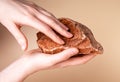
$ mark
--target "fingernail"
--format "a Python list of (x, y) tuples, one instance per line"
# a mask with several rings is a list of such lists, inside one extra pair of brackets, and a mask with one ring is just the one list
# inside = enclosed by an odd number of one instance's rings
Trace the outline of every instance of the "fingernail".
[(74, 35), (73, 34), (68, 32), (67, 34), (68, 36), (66, 37), (70, 38)]

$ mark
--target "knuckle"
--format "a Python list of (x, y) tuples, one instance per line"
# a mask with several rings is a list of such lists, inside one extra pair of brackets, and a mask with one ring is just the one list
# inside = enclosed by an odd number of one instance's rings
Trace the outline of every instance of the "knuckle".
[(46, 27), (45, 28), (44, 27), (42, 31), (46, 33), (50, 33), (50, 29)]
[(28, 19), (35, 20), (35, 17), (34, 16), (30, 14), (29, 16), (28, 14)]
[(35, 17), (29, 14), (30, 15), (24, 15), (24, 19), (27, 21), (31, 21), (30, 20), (34, 21), (35, 19)]
[(57, 24), (57, 23), (51, 16), (49, 22), (52, 26), (56, 26)]

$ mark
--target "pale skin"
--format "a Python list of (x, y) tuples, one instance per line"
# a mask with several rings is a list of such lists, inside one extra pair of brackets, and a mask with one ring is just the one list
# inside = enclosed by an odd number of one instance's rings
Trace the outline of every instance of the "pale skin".
[[(72, 34), (67, 31), (69, 29), (66, 27), (58, 21), (54, 15), (42, 8), (31, 2), (23, 0), (0, 0), (0, 6), (1, 4), (0, 11), (0, 21), (12, 34), (18, 42), (23, 50), (26, 50), (28, 46), (27, 39), (20, 29), (21, 27), (25, 25), (39, 30), (39, 31), (43, 33), (59, 44), (64, 44), (64, 41), (60, 38), (54, 33), (53, 29), (60, 34), (65, 37), (68, 38), (72, 37)], [(30, 75), (38, 71), (56, 68), (58, 68), (76, 65), (83, 64), (87, 62), (96, 56), (91, 54), (81, 57), (71, 57), (78, 54), (78, 49), (74, 48), (69, 48), (57, 54), (49, 54), (41, 53), (41, 49), (37, 49), (29, 51), (25, 51), (25, 53), (19, 58), (7, 67), (0, 72), (0, 82), (22, 82)], [(9, 13), (6, 12), (10, 11), (9, 12)]]

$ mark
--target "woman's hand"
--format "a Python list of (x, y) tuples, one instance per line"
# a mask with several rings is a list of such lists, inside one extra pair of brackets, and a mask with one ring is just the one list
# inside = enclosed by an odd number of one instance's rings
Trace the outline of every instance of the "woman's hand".
[(22, 57), (9, 66), (4, 70), (1, 73), (0, 78), (0, 82), (20, 82), (24, 81), (25, 78), (34, 73), (38, 71), (43, 70), (57, 68), (65, 67), (75, 65), (81, 64), (85, 63), (94, 57), (96, 55), (88, 55), (81, 57), (71, 57), (77, 54), (78, 52), (79, 51), (75, 48), (70, 48), (68, 49), (56, 54), (49, 54), (41, 53), (41, 50), (37, 49), (38, 50), (33, 50), (25, 53)]
[(72, 34), (67, 31), (69, 29), (66, 27), (58, 21), (54, 15), (42, 8), (38, 6), (32, 2), (29, 2), (25, 0), (0, 0), (0, 21), (12, 34), (16, 39), (21, 46), (23, 50), (26, 50), (28, 45), (27, 40), (25, 36), (21, 31), (21, 29), (20, 31), (21, 26), (26, 25), (34, 28), (39, 30), (39, 31), (43, 33), (49, 37), (54, 41), (60, 44), (64, 44), (63, 40), (58, 37), (54, 32), (53, 30), (54, 30), (60, 34), (68, 38), (72, 37)]

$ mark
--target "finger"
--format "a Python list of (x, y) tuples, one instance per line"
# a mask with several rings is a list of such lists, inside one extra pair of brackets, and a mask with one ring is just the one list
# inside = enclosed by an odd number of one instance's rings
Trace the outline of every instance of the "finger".
[[(34, 15), (36, 15), (39, 19), (40, 16), (45, 15), (45, 17), (50, 17), (54, 19), (54, 23), (55, 21), (57, 23), (59, 27), (63, 28), (64, 30), (68, 30), (68, 28), (57, 20), (54, 15), (42, 8), (35, 4), (36, 3), (30, 2), (26, 2), (22, 1), (21, 4), (22, 2), (21, 6), (22, 4), (26, 9), (28, 11)], [(51, 27), (53, 27), (52, 25)], [(40, 19), (41, 21), (41, 18)]]
[(51, 60), (53, 64), (54, 64), (64, 61), (68, 59), (79, 52), (78, 49), (74, 48), (70, 48), (68, 49), (67, 49), (59, 53), (52, 55), (51, 56)]
[(55, 20), (53, 21), (57, 21), (55, 22), (59, 24), (57, 25), (60, 25), (63, 29), (68, 30), (70, 28), (67, 27), (59, 21), (57, 19), (55, 16), (46, 10), (42, 8), (40, 8), (39, 11), (40, 12), (45, 15), (49, 17), (51, 17)]
[(66, 30), (63, 28), (67, 28), (62, 24), (54, 17), (45, 15), (41, 13), (35, 13), (36, 15), (39, 19), (40, 20), (47, 24), (56, 31), (60, 34), (68, 38), (72, 37), (72, 34), (70, 33)]
[(58, 67), (62, 67), (60, 68), (64, 67), (76, 65), (84, 64), (89, 61), (94, 57), (96, 56), (94, 55), (90, 54), (92, 55), (86, 55), (82, 57), (75, 57), (71, 58), (68, 60), (67, 60), (55, 65), (54, 68)]
[(22, 22), (22, 24), (33, 27), (37, 29), (41, 32), (43, 33), (57, 43), (62, 44), (64, 44), (64, 42), (61, 38), (57, 36), (53, 30), (46, 24), (41, 21), (38, 20), (34, 18), (30, 19), (32, 18), (24, 18), (24, 20), (23, 18), (24, 22)]
[(26, 50), (28, 46), (28, 42), (26, 38), (22, 32), (21, 32), (19, 28), (18, 30), (18, 26), (17, 28), (16, 24), (8, 22), (6, 22), (8, 23), (3, 25), (7, 27), (7, 28), (10, 32), (15, 38), (20, 45), (23, 50)]

